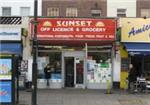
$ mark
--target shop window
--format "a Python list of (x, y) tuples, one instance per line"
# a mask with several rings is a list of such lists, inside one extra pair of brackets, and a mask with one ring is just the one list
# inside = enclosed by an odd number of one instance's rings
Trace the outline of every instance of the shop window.
[(38, 78), (41, 79), (45, 79), (45, 75), (46, 75), (44, 72), (44, 68), (45, 68), (47, 64), (49, 64), (51, 68), (51, 79), (60, 79), (61, 77), (61, 52), (52, 52), (46, 53), (48, 52), (41, 52), (43, 53), (39, 53), (38, 62)]
[(117, 17), (126, 17), (126, 9), (117, 9)]
[(150, 9), (141, 9), (141, 17), (150, 17)]
[(47, 16), (51, 16), (58, 17), (59, 15), (59, 8), (51, 7), (53, 8), (47, 8)]
[(131, 62), (133, 65), (136, 71), (137, 77), (143, 77), (147, 79), (148, 80), (150, 80), (150, 56), (148, 55), (142, 56), (144, 55), (133, 55), (135, 56), (131, 56)]
[(89, 52), (88, 54), (88, 58), (91, 59), (95, 60), (97, 63), (104, 62), (105, 62), (109, 59), (110, 59), (111, 56), (110, 53), (106, 52), (105, 53), (99, 52)]
[(78, 12), (77, 8), (66, 8), (66, 16), (69, 17), (77, 17), (78, 16)]
[(144, 71), (143, 69), (145, 76), (147, 76), (150, 81), (150, 56), (145, 56), (144, 59)]
[(111, 66), (112, 68), (111, 63), (111, 53), (109, 52), (90, 52), (88, 53), (87, 68), (87, 77), (88, 83), (102, 83), (107, 84), (108, 80), (110, 83), (112, 80), (112, 76), (111, 71), (112, 70)]
[(2, 7), (2, 16), (11, 16), (11, 7)]
[(52, 72), (59, 73), (61, 72), (61, 53), (59, 52), (52, 52), (50, 53), (49, 54), (49, 59), (50, 65), (51, 63), (54, 68), (54, 71)]

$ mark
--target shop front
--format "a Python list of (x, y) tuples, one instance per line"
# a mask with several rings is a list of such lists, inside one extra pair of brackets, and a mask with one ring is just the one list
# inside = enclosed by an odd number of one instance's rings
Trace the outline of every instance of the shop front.
[[(150, 59), (149, 61), (150, 55), (150, 35), (149, 37), (150, 29), (150, 23), (149, 25), (150, 20), (148, 17), (147, 19), (141, 18), (122, 18), (121, 20), (122, 28), (122, 32), (121, 41), (124, 45), (124, 47), (128, 52), (129, 56), (128, 59), (128, 63), (126, 64), (132, 63), (134, 67), (136, 70), (137, 77), (143, 77), (148, 80), (150, 79)], [(127, 71), (128, 73), (128, 70)]]
[[(38, 18), (38, 34), (37, 36), (39, 45), (38, 46), (38, 68), (39, 72), (38, 77), (38, 88), (79, 88), (102, 89), (106, 89), (108, 83), (112, 85), (112, 77), (113, 65), (112, 58), (114, 53), (113, 46), (115, 39), (116, 21), (113, 19), (101, 19), (81, 18)], [(45, 78), (44, 68), (47, 63), (51, 64), (51, 75), (49, 79), (49, 85), (47, 86)]]
[[(21, 18), (19, 17), (1, 17), (0, 30), (0, 104), (9, 105), (18, 103), (18, 96), (19, 98), (18, 89), (18, 64), (19, 60), (22, 55), (21, 37), (21, 29), (20, 24)], [(19, 22), (19, 25), (16, 23)]]

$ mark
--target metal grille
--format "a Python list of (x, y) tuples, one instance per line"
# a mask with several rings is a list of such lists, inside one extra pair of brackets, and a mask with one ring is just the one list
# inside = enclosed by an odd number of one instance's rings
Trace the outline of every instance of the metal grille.
[(23, 22), (22, 21), (21, 17), (0, 17), (0, 24), (13, 25), (19, 25)]

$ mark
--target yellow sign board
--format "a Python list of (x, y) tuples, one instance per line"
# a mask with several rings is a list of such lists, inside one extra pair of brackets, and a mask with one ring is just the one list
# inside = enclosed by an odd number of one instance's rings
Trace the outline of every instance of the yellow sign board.
[(145, 19), (143, 18), (121, 18), (120, 21), (122, 29), (121, 30), (121, 42), (150, 42), (150, 18)]

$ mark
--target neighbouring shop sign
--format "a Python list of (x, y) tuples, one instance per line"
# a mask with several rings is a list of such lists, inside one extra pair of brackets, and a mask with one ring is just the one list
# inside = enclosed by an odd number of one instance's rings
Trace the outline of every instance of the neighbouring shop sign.
[[(81, 18), (39, 18), (38, 21), (38, 29), (37, 36), (39, 40), (82, 40), (86, 41), (90, 40), (103, 41), (107, 40), (107, 41), (111, 40), (109, 41), (115, 40), (116, 22), (116, 20), (112, 19), (99, 19)], [(31, 31), (33, 32), (33, 25), (30, 27), (32, 27)], [(33, 33), (32, 34), (33, 36)]]
[(12, 40), (21, 40), (21, 28), (15, 27), (0, 27), (0, 40), (4, 40), (6, 41), (9, 40), (7, 41)]
[(12, 82), (10, 81), (0, 81), (0, 103), (11, 103), (12, 101)]
[(8, 58), (4, 59), (0, 59), (0, 80), (11, 80), (12, 76), (11, 78), (12, 72), (12, 60)]
[(150, 40), (150, 18), (145, 19), (143, 18), (122, 18), (120, 19), (122, 28), (121, 31), (121, 41), (124, 42), (148, 42), (149, 44)]

